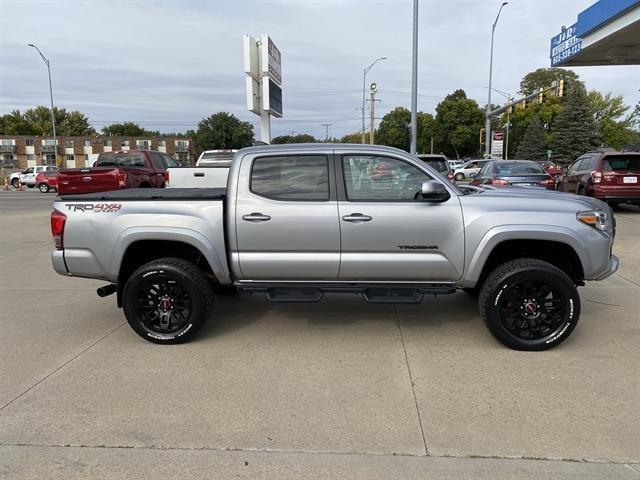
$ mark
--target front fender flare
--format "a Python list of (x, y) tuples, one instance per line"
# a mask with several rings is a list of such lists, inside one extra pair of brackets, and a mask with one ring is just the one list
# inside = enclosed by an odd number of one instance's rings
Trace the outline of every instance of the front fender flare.
[(479, 279), (485, 264), (492, 251), (502, 242), (512, 240), (531, 240), (552, 241), (565, 244), (572, 248), (577, 255), (582, 265), (583, 271), (591, 271), (592, 267), (591, 259), (586, 255), (587, 249), (585, 244), (575, 231), (564, 227), (553, 225), (541, 225), (508, 225), (498, 226), (488, 230), (476, 246), (470, 245), (466, 257), (470, 259), (464, 278), (463, 285), (474, 285)]

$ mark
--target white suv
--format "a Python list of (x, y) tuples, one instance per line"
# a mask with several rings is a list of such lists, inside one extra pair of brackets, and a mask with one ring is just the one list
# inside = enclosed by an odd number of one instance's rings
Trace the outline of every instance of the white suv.
[(36, 178), (39, 173), (47, 171), (54, 171), (59, 169), (55, 166), (51, 165), (40, 165), (33, 167), (29, 167), (21, 172), (17, 172), (10, 175), (10, 183), (14, 188), (18, 188), (20, 182), (24, 185), (26, 185), (32, 189), (35, 185)]

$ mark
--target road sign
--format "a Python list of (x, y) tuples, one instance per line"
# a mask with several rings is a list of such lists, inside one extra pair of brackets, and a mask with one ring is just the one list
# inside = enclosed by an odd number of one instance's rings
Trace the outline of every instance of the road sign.
[(262, 35), (261, 54), (261, 60), (262, 76), (269, 76), (278, 86), (282, 86), (281, 59), (281, 53), (269, 36), (265, 34)]
[(577, 35), (577, 23), (565, 29), (559, 34), (555, 36), (551, 39), (550, 55), (552, 68), (563, 63), (570, 58), (578, 54), (581, 50), (582, 40)]
[(504, 142), (504, 131), (492, 131), (491, 155), (492, 158), (499, 158), (499, 159), (503, 158)]

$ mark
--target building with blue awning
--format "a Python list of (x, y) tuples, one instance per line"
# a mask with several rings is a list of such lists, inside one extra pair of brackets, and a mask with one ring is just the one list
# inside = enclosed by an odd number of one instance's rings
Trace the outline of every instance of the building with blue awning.
[(550, 59), (552, 67), (561, 66), (567, 67), (580, 66), (623, 65), (640, 65), (640, 0), (599, 0), (595, 4), (578, 14), (577, 21), (569, 27), (562, 27), (560, 33), (552, 37), (550, 47)]

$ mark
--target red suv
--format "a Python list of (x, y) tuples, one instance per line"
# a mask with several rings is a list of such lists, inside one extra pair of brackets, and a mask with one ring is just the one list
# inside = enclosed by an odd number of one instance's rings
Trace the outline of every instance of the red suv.
[(585, 154), (578, 158), (569, 168), (567, 173), (562, 179), (559, 185), (559, 190), (597, 198), (615, 206), (621, 203), (627, 203), (640, 205), (640, 152), (597, 151)]
[(38, 173), (35, 180), (35, 184), (39, 191), (43, 193), (46, 193), (52, 190), (58, 191), (58, 178), (59, 170), (52, 170), (50, 171), (42, 171)]

